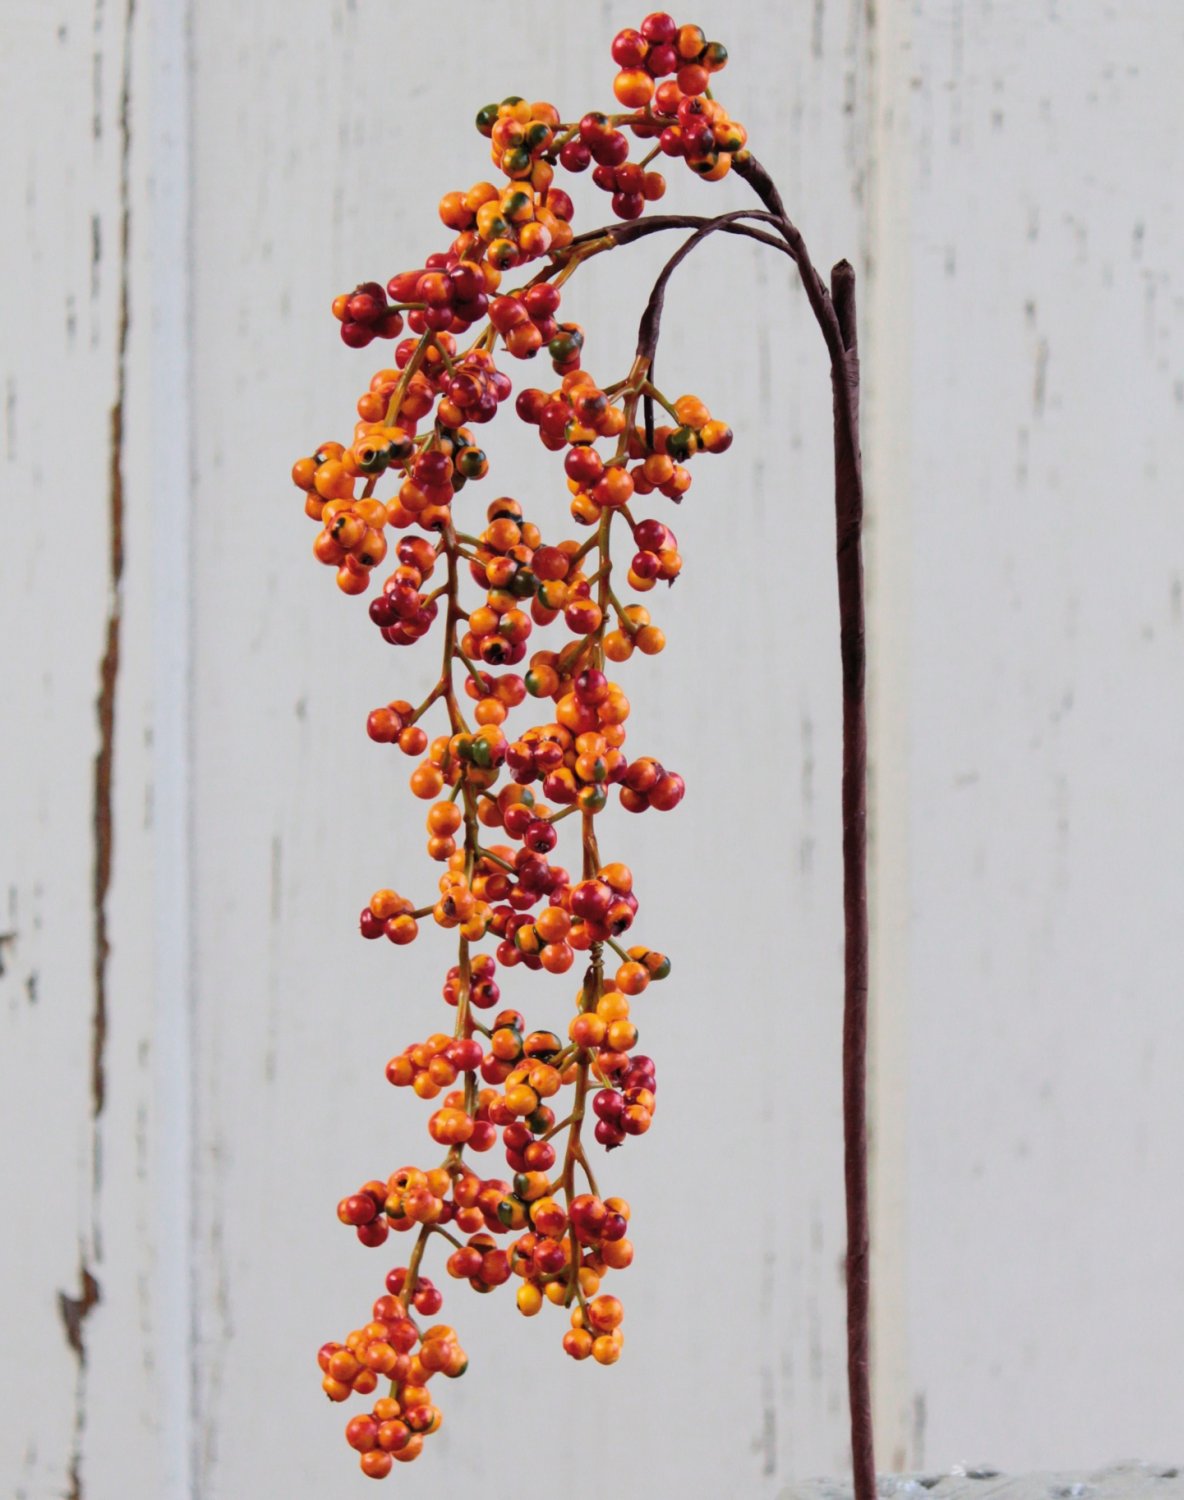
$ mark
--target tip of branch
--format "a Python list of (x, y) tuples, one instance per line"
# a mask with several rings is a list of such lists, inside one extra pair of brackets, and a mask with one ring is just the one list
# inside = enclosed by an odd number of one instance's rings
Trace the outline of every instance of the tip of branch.
[(844, 347), (849, 351), (856, 346), (855, 269), (848, 260), (842, 258), (831, 270), (831, 296), (838, 320)]

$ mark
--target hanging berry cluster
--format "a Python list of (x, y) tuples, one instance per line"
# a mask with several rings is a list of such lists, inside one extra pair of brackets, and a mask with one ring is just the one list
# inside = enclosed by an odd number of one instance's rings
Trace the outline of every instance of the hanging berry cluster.
[[(417, 1457), (442, 1420), (429, 1383), (463, 1374), (468, 1361), (452, 1326), (433, 1323), (443, 1299), (422, 1268), (433, 1239), (447, 1242), (446, 1274), (483, 1292), (514, 1282), (518, 1309), (529, 1318), (549, 1303), (567, 1312), (561, 1343), (571, 1358), (611, 1365), (621, 1355), (623, 1306), (604, 1281), (632, 1263), (628, 1204), (597, 1187), (588, 1136), (608, 1152), (649, 1130), (657, 1103), (655, 1063), (639, 1052), (635, 1002), (671, 969), (664, 954), (630, 940), (640, 904), (629, 867), (600, 853), (596, 820), (613, 794), (629, 812), (674, 809), (685, 793), (682, 778), (654, 757), (626, 752), (630, 700), (609, 672), (635, 654), (661, 653), (665, 635), (636, 597), (677, 579), (682, 560), (668, 520), (639, 514), (643, 502), (679, 502), (690, 487), (692, 460), (728, 449), (732, 432), (692, 394), (669, 400), (652, 384), (651, 358), (642, 352), (622, 379), (599, 382), (584, 365), (584, 329), (564, 317), (565, 285), (582, 262), (612, 246), (666, 187), (652, 163), (663, 155), (714, 181), (746, 160), (745, 135), (708, 88), (728, 55), (699, 28), (657, 12), (612, 41), (621, 112), (565, 121), (554, 106), (511, 97), (476, 116), (500, 179), (444, 194), (438, 212), (453, 241), (416, 267), (335, 298), (342, 340), (352, 348), (394, 339), (393, 364), (371, 377), (349, 442), (325, 442), (292, 468), (309, 516), (321, 526), (312, 550), (348, 595), (366, 592), (374, 569), (390, 565), (368, 613), (385, 642), (406, 647), (434, 633), (442, 657), (439, 679), (420, 705), (396, 698), (369, 712), (367, 735), (413, 759), (410, 791), (426, 803), (427, 855), (441, 868), (434, 896), (415, 899), (388, 888), (373, 892), (360, 917), (363, 938), (410, 944), (424, 924), (451, 932), (457, 949), (442, 990), (455, 1024), (401, 1050), (385, 1065), (388, 1082), (431, 1103), (428, 1133), (444, 1154), (435, 1166), (404, 1166), (344, 1197), (337, 1214), (368, 1247), (408, 1234), (407, 1262), (391, 1271), (367, 1323), (319, 1351), (325, 1393), (334, 1401), (386, 1392), (345, 1428), (369, 1477)], [(477, 433), (513, 394), (499, 359), (531, 359), (545, 351), (555, 378), (517, 391), (515, 412), (563, 462), (573, 523), (588, 535), (548, 538), (516, 498), (492, 498), (481, 520), (462, 492), (489, 472)], [(580, 973), (567, 1026), (535, 1029), (501, 995), (508, 969)], [(589, 167), (622, 223), (575, 238), (572, 199), (555, 184), (557, 168), (578, 174)], [(572, 817), (579, 832), (575, 871), (559, 863), (560, 823)], [(640, 160), (630, 161), (631, 141), (653, 142)], [(483, 1159), (501, 1145), (504, 1175)]]

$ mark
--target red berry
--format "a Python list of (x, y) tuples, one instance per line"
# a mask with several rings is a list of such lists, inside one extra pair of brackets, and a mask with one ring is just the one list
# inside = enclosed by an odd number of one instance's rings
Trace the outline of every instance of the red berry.
[(645, 38), (639, 31), (628, 28), (617, 33), (612, 42), (611, 53), (613, 59), (621, 68), (635, 68), (642, 65), (649, 50), (649, 45)]
[(559, 153), (560, 164), (567, 170), (576, 173), (585, 171), (591, 163), (592, 156), (588, 146), (584, 141), (578, 138), (573, 138), (564, 144)]
[(654, 12), (645, 17), (639, 28), (642, 38), (651, 45), (672, 43), (678, 31), (677, 24), (670, 14), (662, 12)]

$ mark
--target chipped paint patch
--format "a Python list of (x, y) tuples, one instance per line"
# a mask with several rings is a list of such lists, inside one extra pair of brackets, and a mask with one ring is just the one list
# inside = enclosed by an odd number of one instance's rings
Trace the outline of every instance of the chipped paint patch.
[(80, 1296), (74, 1297), (60, 1290), (58, 1294), (58, 1306), (67, 1341), (77, 1360), (76, 1390), (71, 1450), (67, 1470), (69, 1481), (68, 1500), (82, 1500), (83, 1493), (81, 1472), (82, 1440), (86, 1424), (85, 1384), (87, 1363), (85, 1322), (101, 1300), (101, 1290), (98, 1282), (84, 1260), (80, 1266)]

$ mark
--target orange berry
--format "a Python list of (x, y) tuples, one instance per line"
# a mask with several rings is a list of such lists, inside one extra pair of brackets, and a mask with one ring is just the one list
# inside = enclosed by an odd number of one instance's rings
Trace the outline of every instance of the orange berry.
[(580, 1360), (586, 1359), (593, 1351), (593, 1339), (586, 1329), (574, 1328), (565, 1333), (563, 1340), (563, 1348), (573, 1359)]
[(710, 76), (706, 68), (697, 63), (689, 63), (678, 70), (676, 77), (679, 88), (683, 95), (696, 96), (703, 94), (710, 84)]
[(621, 70), (614, 79), (613, 88), (617, 99), (626, 109), (641, 109), (653, 98), (656, 85), (651, 75), (644, 68), (627, 68)]
[[(394, 1417), (381, 1421), (378, 1430), (378, 1446), (388, 1453), (397, 1453), (406, 1447), (412, 1435), (406, 1424)], [(383, 1402), (377, 1402), (375, 1408), (376, 1413)], [(391, 1402), (398, 1411), (398, 1403)]]
[(345, 1383), (351, 1383), (361, 1368), (359, 1361), (349, 1349), (342, 1349), (335, 1352), (330, 1358), (327, 1373), (336, 1380)]
[(683, 395), (675, 401), (674, 406), (680, 420), (684, 425), (697, 430), (705, 426), (711, 419), (710, 411), (700, 399), (693, 395)]
[(619, 1020), (628, 1018), (630, 1011), (630, 1004), (627, 996), (618, 991), (606, 991), (600, 996), (596, 1006), (596, 1015), (608, 1025)]
[(543, 968), (548, 972), (557, 974), (567, 972), (572, 966), (574, 959), (574, 951), (567, 942), (547, 943), (540, 951), (539, 958)]
[(447, 227), (457, 230), (465, 230), (471, 226), (474, 219), (474, 212), (465, 205), (465, 195), (458, 192), (451, 192), (444, 195), (439, 204), (439, 215), (442, 221)]
[(702, 28), (696, 25), (684, 25), (678, 28), (675, 39), (675, 46), (679, 57), (685, 61), (697, 61), (707, 44), (707, 40)]
[(348, 595), (356, 595), (366, 591), (368, 587), (368, 575), (364, 569), (348, 566), (355, 561), (352, 557), (347, 559), (347, 564), (339, 568), (335, 579), (340, 590)]
[(664, 649), (666, 642), (664, 633), (656, 626), (646, 625), (639, 630), (635, 638), (636, 647), (647, 655), (657, 655)]
[(651, 976), (648, 969), (641, 963), (632, 960), (618, 967), (615, 977), (617, 988), (625, 994), (632, 996), (642, 993), (648, 985)]
[(630, 1020), (622, 1019), (610, 1023), (607, 1031), (606, 1040), (607, 1045), (615, 1052), (626, 1052), (636, 1045), (638, 1038), (638, 1029)]
[(622, 1345), (620, 1340), (606, 1334), (596, 1338), (592, 1343), (591, 1348), (592, 1356), (597, 1363), (607, 1365), (615, 1363), (620, 1357)]
[(369, 902), (370, 909), (376, 917), (383, 921), (400, 913), (404, 908), (403, 899), (392, 890), (384, 888), (373, 893)]
[(569, 1027), (569, 1038), (579, 1046), (587, 1048), (598, 1047), (603, 1040), (607, 1030), (607, 1022), (600, 1016), (594, 1013), (582, 1013), (573, 1018)]
[(533, 1113), (539, 1103), (539, 1096), (533, 1088), (525, 1084), (519, 1084), (508, 1089), (505, 1098), (506, 1107), (514, 1115), (525, 1116)]
[(520, 1287), (517, 1293), (516, 1300), (519, 1311), (524, 1315), (530, 1317), (536, 1315), (542, 1306), (543, 1294), (537, 1286), (527, 1283)]
[(606, 657), (615, 662), (625, 662), (633, 653), (634, 648), (632, 640), (622, 631), (615, 630), (605, 635), (603, 645)]
[(413, 941), (418, 934), (418, 923), (411, 915), (404, 913), (388, 920), (385, 925), (385, 929), (388, 939), (396, 945), (403, 946)]
[(531, 1068), (528, 1077), (530, 1087), (542, 1098), (553, 1097), (559, 1090), (561, 1086), (561, 1078), (559, 1072), (549, 1064), (541, 1063)]
[(548, 943), (562, 942), (571, 930), (571, 919), (568, 913), (561, 908), (552, 906), (544, 909), (537, 917), (534, 924), (541, 937)]
[(633, 1243), (625, 1237), (614, 1241), (603, 1242), (599, 1248), (600, 1255), (606, 1267), (617, 1270), (624, 1269), (630, 1265), (634, 1257)]
[(463, 820), (460, 807), (456, 803), (448, 802), (435, 803), (429, 811), (427, 818), (427, 826), (430, 833), (440, 836), (451, 835), (459, 829)]
[(413, 772), (410, 781), (410, 788), (414, 795), (425, 800), (436, 798), (443, 786), (443, 777), (438, 768), (427, 763), (423, 763)]
[(731, 446), (733, 439), (732, 429), (726, 423), (719, 421), (708, 421), (699, 432), (699, 439), (705, 451), (714, 454), (722, 453)]
[(626, 504), (632, 498), (635, 486), (632, 476), (624, 466), (608, 468), (592, 493), (599, 506), (618, 506)]
[(421, 755), (428, 744), (426, 733), (419, 725), (412, 725), (402, 730), (399, 736), (398, 743), (403, 753), (410, 755)]
[(392, 1455), (381, 1448), (376, 1447), (361, 1455), (360, 1463), (363, 1473), (372, 1478), (384, 1478), (389, 1474), (392, 1467)]

